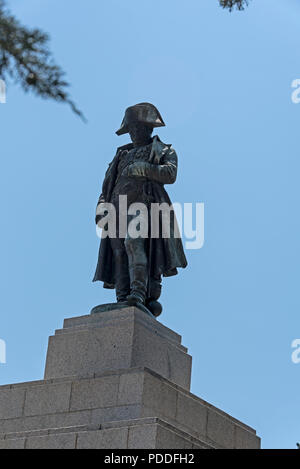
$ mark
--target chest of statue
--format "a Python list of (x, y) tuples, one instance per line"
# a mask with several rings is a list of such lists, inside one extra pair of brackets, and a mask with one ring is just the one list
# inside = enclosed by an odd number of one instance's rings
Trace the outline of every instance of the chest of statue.
[(117, 171), (117, 177), (115, 186), (113, 192), (113, 203), (116, 202), (119, 195), (127, 195), (128, 203), (141, 202), (147, 203), (148, 199), (146, 185), (150, 182), (145, 178), (141, 177), (137, 178), (125, 176), (122, 175), (125, 168), (129, 165), (137, 161), (149, 162), (152, 148), (152, 144), (135, 148), (128, 151), (125, 150), (120, 156)]
[(117, 173), (119, 179), (121, 177), (124, 170), (128, 165), (136, 161), (142, 161), (149, 162), (150, 156), (151, 154), (152, 144), (148, 145), (130, 149), (132, 150), (127, 150), (123, 151), (121, 155), (120, 155)]

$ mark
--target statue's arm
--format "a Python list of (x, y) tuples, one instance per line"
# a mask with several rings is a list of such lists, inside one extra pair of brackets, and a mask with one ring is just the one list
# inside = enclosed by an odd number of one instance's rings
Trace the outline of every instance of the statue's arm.
[(95, 222), (97, 225), (100, 220), (101, 220), (102, 216), (98, 214), (98, 208), (101, 203), (105, 203), (105, 200), (103, 194), (100, 194), (97, 204), (96, 209)]
[(111, 163), (110, 162), (108, 168), (106, 171), (103, 184), (102, 187), (102, 192), (99, 197), (96, 208), (96, 214), (95, 221), (97, 225), (98, 223), (102, 217), (102, 216), (97, 214), (98, 209), (99, 205), (106, 202), (104, 194), (108, 180), (110, 176), (110, 170), (114, 160), (112, 160)]
[(98, 200), (97, 205), (97, 206), (102, 203), (105, 203), (105, 199), (103, 194), (101, 193)]
[(166, 155), (161, 160), (160, 164), (153, 164), (145, 162), (135, 162), (125, 169), (127, 176), (134, 177), (145, 177), (150, 180), (158, 182), (162, 184), (172, 184), (176, 181), (178, 160), (175, 150), (171, 147)]

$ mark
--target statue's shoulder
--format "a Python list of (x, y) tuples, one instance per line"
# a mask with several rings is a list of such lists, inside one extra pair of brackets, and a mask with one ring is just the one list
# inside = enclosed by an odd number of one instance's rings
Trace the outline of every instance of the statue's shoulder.
[(117, 163), (119, 157), (122, 153), (122, 152), (126, 150), (130, 150), (133, 146), (132, 143), (130, 143), (125, 145), (124, 145), (117, 148), (116, 153), (113, 159), (109, 164), (109, 168), (110, 168), (115, 164)]
[(153, 145), (157, 151), (159, 151), (165, 153), (169, 151), (170, 150), (175, 151), (171, 144), (168, 144), (164, 142), (160, 139), (158, 135), (157, 135), (153, 137)]
[(167, 158), (169, 161), (169, 159), (173, 161), (173, 159), (176, 164), (177, 160), (177, 155), (175, 150), (171, 144), (164, 143), (157, 135), (153, 139), (153, 149), (157, 156), (157, 159)]
[(117, 148), (117, 150), (116, 155), (120, 153), (125, 150), (131, 150), (129, 149), (133, 148), (133, 144), (131, 143), (127, 144), (126, 144)]

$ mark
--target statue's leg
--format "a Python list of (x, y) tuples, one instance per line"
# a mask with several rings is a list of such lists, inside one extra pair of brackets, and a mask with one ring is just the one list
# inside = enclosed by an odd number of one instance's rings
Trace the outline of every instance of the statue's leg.
[(115, 285), (117, 302), (122, 302), (126, 301), (128, 296), (130, 292), (130, 281), (128, 263), (128, 258), (125, 247), (124, 243), (124, 239), (117, 238), (115, 239), (111, 239), (111, 245), (113, 252), (114, 257), (115, 279)]
[(148, 282), (148, 262), (146, 250), (146, 239), (140, 238), (132, 239), (134, 238), (127, 237), (125, 240), (125, 246), (128, 258), (130, 281), (130, 294), (127, 298), (128, 303), (131, 305), (135, 305), (139, 303), (144, 304), (146, 299), (147, 290)]
[(161, 276), (155, 276), (150, 278), (150, 287), (149, 294), (147, 300), (157, 300), (160, 298), (161, 294), (162, 287), (161, 282)]

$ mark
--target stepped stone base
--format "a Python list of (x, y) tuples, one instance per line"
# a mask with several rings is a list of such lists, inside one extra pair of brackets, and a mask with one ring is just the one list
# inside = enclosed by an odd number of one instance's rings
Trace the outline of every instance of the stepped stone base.
[(114, 449), (181, 449), (211, 449), (213, 447), (192, 437), (187, 433), (181, 431), (169, 424), (157, 418), (146, 418), (128, 421), (105, 423), (99, 429), (91, 425), (25, 432), (16, 433), (7, 435), (5, 439), (0, 439), (0, 449)]
[[(191, 360), (185, 348), (181, 346), (181, 337), (135, 308), (110, 313), (112, 317), (98, 317), (86, 316), (65, 321), (65, 328), (50, 339), (44, 380), (5, 386), (0, 386), (0, 449), (62, 448), (137, 449), (249, 448), (260, 448), (260, 440), (253, 429), (235, 419), (189, 392)], [(69, 364), (73, 373), (66, 376)], [(111, 360), (108, 350), (115, 354)], [(95, 353), (99, 361), (94, 360)]]
[(164, 377), (185, 388), (190, 389), (191, 373), (191, 358), (187, 353), (187, 349), (181, 345), (181, 337), (171, 330), (135, 307), (130, 307), (122, 309), (110, 311), (73, 318), (64, 320), (64, 329), (56, 331), (55, 335), (49, 339), (45, 373), (45, 379), (75, 375), (80, 377), (109, 370), (127, 369), (138, 366), (145, 366), (155, 371)]

